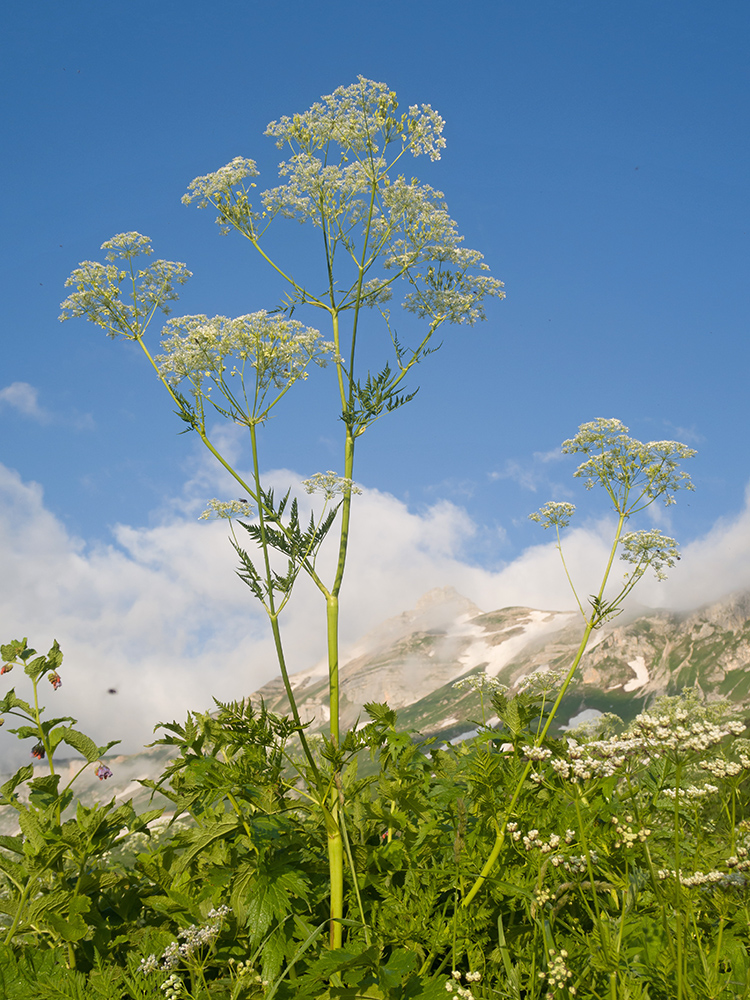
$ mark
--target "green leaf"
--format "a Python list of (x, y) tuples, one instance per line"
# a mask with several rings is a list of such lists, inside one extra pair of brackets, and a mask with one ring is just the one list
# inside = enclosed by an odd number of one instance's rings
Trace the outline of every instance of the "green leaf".
[(18, 785), (33, 777), (34, 771), (33, 765), (29, 764), (20, 769), (6, 782), (0, 788), (0, 796), (2, 794), (3, 804), (10, 804), (11, 797)]
[(36, 681), (49, 669), (47, 663), (47, 658), (43, 656), (39, 656), (30, 662), (24, 665), (24, 672), (34, 681)]
[(0, 852), (0, 871), (5, 872), (8, 877), (19, 887), (24, 886), (29, 876), (29, 872), (23, 865), (11, 860)]
[(35, 850), (35, 854), (41, 852), (46, 846), (46, 840), (36, 812), (27, 808), (19, 810), (19, 824), (23, 833), (27, 840)]
[(416, 955), (411, 951), (401, 948), (393, 951), (386, 965), (381, 965), (378, 970), (379, 982), (382, 989), (387, 992), (392, 988), (402, 983), (403, 979), (412, 972), (416, 964)]
[(44, 918), (46, 923), (54, 929), (63, 940), (70, 942), (78, 941), (85, 937), (88, 931), (88, 927), (81, 915), (89, 911), (91, 904), (89, 899), (78, 896), (71, 898), (69, 906), (69, 914), (67, 919), (52, 912), (47, 912)]
[(69, 727), (62, 727), (60, 739), (73, 749), (81, 753), (88, 763), (96, 761), (100, 756), (98, 748), (89, 737)]
[(59, 797), (58, 792), (58, 787), (61, 776), (58, 774), (51, 774), (32, 779), (29, 783), (30, 795), (30, 802), (36, 807), (42, 809), (48, 808), (53, 802), (56, 803)]
[(228, 819), (216, 822), (206, 829), (196, 833), (192, 840), (191, 845), (178, 860), (175, 866), (175, 871), (184, 871), (195, 857), (216, 841), (237, 829), (238, 820), (236, 816), (232, 816)]

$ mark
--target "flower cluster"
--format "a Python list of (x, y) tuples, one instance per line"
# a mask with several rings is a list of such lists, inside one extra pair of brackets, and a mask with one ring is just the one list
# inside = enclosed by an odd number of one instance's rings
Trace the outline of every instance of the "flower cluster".
[(726, 778), (735, 777), (743, 772), (743, 770), (750, 770), (750, 758), (745, 754), (740, 754), (739, 761), (728, 760), (721, 758), (699, 761), (699, 767), (718, 778)]
[(511, 835), (513, 842), (522, 841), (527, 852), (538, 848), (544, 855), (558, 848), (562, 841), (569, 845), (575, 840), (575, 830), (567, 829), (564, 835), (552, 834), (546, 840), (539, 837), (540, 831), (534, 828), (524, 834), (515, 821), (511, 821), (506, 825), (506, 829)]
[(481, 973), (477, 971), (464, 974), (457, 970), (453, 970), (451, 974), (451, 979), (446, 980), (445, 987), (446, 991), (453, 994), (451, 1000), (474, 1000), (474, 996), (470, 988), (460, 985), (462, 977), (470, 984), (480, 982), (482, 977)]
[(111, 777), (113, 773), (109, 767), (104, 764), (100, 764), (97, 768), (95, 772), (96, 775), (99, 780), (105, 780)]
[(199, 518), (204, 520), (213, 519), (231, 519), (235, 517), (244, 517), (251, 518), (253, 515), (253, 509), (247, 500), (241, 499), (226, 501), (221, 501), (215, 498), (208, 501), (207, 507), (202, 513)]
[(628, 825), (623, 825), (617, 817), (612, 817), (611, 821), (615, 829), (615, 833), (618, 838), (614, 844), (615, 848), (623, 847), (627, 850), (630, 849), (638, 843), (644, 843), (648, 837), (653, 832), (648, 828), (643, 828), (634, 831), (632, 827), (634, 820), (631, 815), (624, 816), (624, 823)]
[[(157, 260), (144, 269), (134, 270), (132, 260), (139, 255), (149, 256), (153, 253), (150, 239), (135, 232), (120, 234), (105, 242), (101, 248), (108, 250), (105, 264), (89, 261), (82, 262), (66, 281), (65, 285), (76, 289), (61, 305), (60, 321), (78, 317), (85, 317), (107, 331), (109, 337), (121, 335), (128, 339), (135, 340), (142, 336), (157, 307), (166, 315), (171, 311), (170, 302), (179, 298), (175, 286), (184, 284), (192, 274), (183, 263)], [(130, 288), (128, 298), (121, 297), (121, 285), (127, 278)]]
[(541, 507), (538, 511), (528, 515), (529, 519), (542, 524), (544, 529), (554, 526), (559, 529), (564, 528), (568, 525), (575, 511), (575, 504), (564, 502), (549, 501)]
[[(565, 949), (561, 949), (558, 953), (555, 949), (550, 949), (549, 954), (549, 962), (547, 971), (540, 970), (538, 973), (539, 978), (546, 981), (551, 990), (563, 989), (568, 984), (568, 980), (572, 977), (572, 971), (567, 967), (566, 960), (568, 957), (568, 953)], [(574, 996), (576, 993), (575, 987), (568, 987), (569, 994)], [(550, 997), (554, 994), (551, 992), (546, 995)]]
[(520, 677), (516, 680), (516, 685), (519, 692), (539, 696), (545, 696), (560, 689), (567, 675), (568, 671), (564, 668), (553, 670), (544, 665), (528, 675)]
[(181, 961), (189, 961), (193, 954), (205, 946), (213, 944), (220, 932), (223, 921), (232, 911), (229, 907), (224, 905), (212, 910), (207, 915), (209, 922), (203, 925), (192, 925), (178, 932), (178, 938), (184, 938), (184, 943), (171, 942), (159, 958), (152, 954), (140, 962), (139, 971), (145, 974), (159, 970), (169, 971), (178, 967)]
[(55, 691), (59, 689), (62, 685), (62, 681), (59, 675), (55, 670), (47, 675), (47, 679), (52, 685)]
[(186, 990), (184, 985), (177, 975), (172, 974), (160, 985), (160, 989), (164, 992), (165, 1000), (179, 1000), (179, 998), (186, 996)]
[(640, 579), (648, 566), (652, 569), (657, 579), (661, 581), (666, 579), (665, 567), (672, 568), (680, 558), (677, 543), (674, 539), (664, 535), (658, 529), (634, 531), (624, 534), (620, 540), (620, 559), (636, 566), (632, 575), (633, 581)]
[[(271, 316), (264, 310), (232, 319), (221, 316), (209, 318), (205, 315), (185, 316), (168, 322), (163, 333), (162, 354), (155, 359), (161, 377), (173, 387), (185, 380), (189, 381), (196, 395), (210, 398), (211, 387), (217, 386), (226, 401), (226, 409), (216, 403), (216, 408), (239, 423), (263, 420), (270, 409), (291, 384), (307, 377), (307, 368), (311, 362), (325, 368), (332, 345), (322, 341), (319, 332), (296, 321), (279, 316)], [(225, 379), (239, 377), (241, 388), (233, 389)], [(272, 388), (280, 391), (269, 404), (265, 397)], [(210, 384), (203, 394), (203, 384), (207, 379)]]
[(368, 153), (371, 158), (398, 137), (414, 156), (426, 154), (433, 160), (440, 159), (440, 151), (446, 146), (442, 134), (444, 120), (428, 105), (410, 106), (407, 113), (397, 116), (398, 103), (394, 92), (389, 91), (386, 84), (369, 80), (360, 75), (356, 84), (337, 88), (332, 94), (324, 96), (307, 111), (269, 123), (265, 134), (276, 139), (278, 149), (287, 145), (304, 150), (325, 149), (334, 142), (347, 153)]
[(661, 788), (661, 794), (672, 800), (676, 800), (678, 797), (690, 800), (697, 800), (719, 791), (717, 786), (710, 784), (706, 784), (702, 786), (691, 785), (681, 789), (671, 788)]
[(353, 480), (339, 476), (333, 471), (329, 470), (324, 473), (316, 473), (311, 477), (301, 482), (307, 494), (322, 494), (327, 502), (338, 496), (348, 496), (354, 494), (362, 494), (362, 489), (355, 484)]
[[(599, 778), (611, 777), (627, 765), (646, 766), (654, 759), (670, 755), (688, 755), (701, 752), (718, 745), (729, 736), (738, 735), (745, 731), (745, 724), (737, 720), (720, 718), (722, 710), (719, 706), (710, 706), (704, 709), (694, 704), (684, 707), (677, 706), (664, 699), (653, 711), (640, 714), (622, 736), (580, 744), (574, 739), (568, 739), (567, 754), (552, 761), (551, 768), (561, 777), (574, 783)], [(730, 762), (722, 762), (714, 773), (722, 769), (731, 772)], [(710, 761), (702, 761), (701, 766), (711, 771)]]
[(658, 869), (657, 876), (660, 880), (675, 879), (679, 878), (680, 885), (688, 888), (717, 886), (724, 888), (741, 888), (747, 885), (748, 877), (738, 872), (723, 872), (716, 870), (705, 873), (698, 870), (691, 875), (686, 875), (681, 872), (679, 874), (673, 869)]
[(634, 492), (637, 510), (660, 497), (667, 506), (674, 503), (673, 492), (680, 488), (693, 489), (689, 474), (678, 471), (678, 461), (696, 455), (695, 451), (676, 441), (655, 441), (643, 443), (628, 436), (628, 428), (616, 419), (599, 418), (594, 421), (582, 424), (574, 438), (564, 441), (562, 447), (563, 454), (583, 454), (589, 457), (579, 466), (574, 475), (585, 479), (586, 488), (590, 489), (597, 483), (605, 487), (615, 501), (618, 512), (624, 512), (626, 505), (633, 511), (633, 506), (629, 506), (629, 498)]
[(486, 692), (491, 693), (497, 692), (502, 693), (508, 690), (507, 686), (498, 681), (496, 677), (492, 677), (483, 670), (454, 682), (452, 686), (457, 689), (467, 688), (482, 693)]

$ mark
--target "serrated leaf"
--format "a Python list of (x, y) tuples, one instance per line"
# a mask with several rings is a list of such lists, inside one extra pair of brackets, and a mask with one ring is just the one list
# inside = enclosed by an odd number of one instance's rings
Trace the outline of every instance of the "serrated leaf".
[(28, 779), (33, 777), (34, 769), (33, 765), (29, 764), (21, 768), (6, 782), (0, 788), (0, 792), (6, 799), (10, 799), (17, 786)]
[(0, 853), (0, 871), (5, 872), (8, 877), (19, 887), (23, 886), (29, 877), (29, 873), (23, 865), (11, 859)]
[(96, 761), (100, 756), (99, 749), (96, 745), (89, 737), (82, 733), (69, 727), (63, 727), (63, 733), (61, 739), (70, 747), (81, 753), (88, 763)]
[(45, 848), (46, 842), (43, 831), (36, 814), (32, 809), (24, 808), (19, 811), (18, 819), (23, 834), (34, 849), (37, 854)]

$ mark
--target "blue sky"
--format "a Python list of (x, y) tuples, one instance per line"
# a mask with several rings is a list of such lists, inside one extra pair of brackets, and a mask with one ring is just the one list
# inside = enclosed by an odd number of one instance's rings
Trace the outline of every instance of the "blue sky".
[[(33, 2), (1, 9), (3, 128), (0, 440), (6, 574), (0, 609), (3, 635), (41, 630), (40, 645), (63, 635), (89, 671), (105, 656), (125, 675), (138, 657), (138, 595), (175, 585), (174, 615), (184, 601), (211, 602), (179, 560), (210, 536), (225, 551), (213, 528), (194, 524), (196, 509), (221, 486), (132, 345), (112, 342), (90, 324), (57, 322), (66, 276), (83, 259), (98, 259), (100, 243), (118, 232), (134, 229), (153, 238), (157, 256), (184, 261), (194, 274), (174, 312), (235, 315), (276, 306), (280, 289), (239, 238), (221, 237), (209, 214), (179, 203), (189, 181), (241, 155), (258, 160), (261, 186), (273, 186), (279, 153), (263, 132), (269, 120), (298, 111), (361, 74), (394, 88), (403, 105), (429, 103), (445, 118), (447, 147), (440, 162), (416, 161), (406, 169), (443, 192), (468, 246), (479, 249), (506, 289), (506, 301), (490, 304), (486, 324), (446, 330), (443, 347), (418, 372), (419, 395), (408, 407), (370, 430), (361, 441), (356, 476), (385, 522), (361, 521), (371, 536), (392, 534), (395, 553), (389, 573), (433, 553), (408, 589), (362, 587), (363, 612), (352, 604), (350, 638), (384, 614), (397, 612), (430, 586), (475, 584), (485, 606), (564, 598), (556, 592), (503, 586), (547, 538), (525, 516), (550, 498), (582, 499), (571, 475), (575, 463), (550, 455), (584, 420), (617, 416), (641, 439), (675, 438), (699, 449), (689, 468), (697, 487), (660, 523), (694, 552), (744, 553), (750, 459), (748, 444), (748, 128), (750, 7), (728, 0), (710, 9), (700, 2), (488, 2), (260, 3), (131, 0), (127, 5)], [(300, 476), (342, 465), (330, 370), (300, 390), (264, 433), (265, 468)], [(234, 609), (217, 623), (219, 604), (187, 643), (202, 647), (223, 626), (234, 642), (260, 626), (243, 608), (246, 594), (218, 588)], [(721, 569), (694, 564), (680, 571), (713, 581), (705, 593), (684, 583), (682, 600), (716, 597), (723, 587)], [(292, 222), (279, 224), (275, 247), (302, 267), (301, 230)], [(99, 643), (85, 636), (108, 615), (134, 625)], [(592, 495), (581, 500), (582, 527), (596, 535), (604, 507)], [(142, 633), (164, 661), (170, 618)], [(750, 585), (740, 560), (725, 578), (726, 587)], [(65, 577), (85, 576), (93, 605)], [(260, 646), (252, 679), (265, 679)], [(300, 637), (300, 668), (311, 657)], [(231, 557), (222, 567), (233, 587)], [(240, 464), (247, 453), (231, 438)]]

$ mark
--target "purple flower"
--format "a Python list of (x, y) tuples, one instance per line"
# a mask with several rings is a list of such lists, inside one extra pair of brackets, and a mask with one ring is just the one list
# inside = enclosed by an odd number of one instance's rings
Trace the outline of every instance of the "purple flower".
[(99, 780), (103, 780), (108, 778), (112, 776), (113, 772), (104, 764), (100, 764), (96, 770), (95, 773)]

